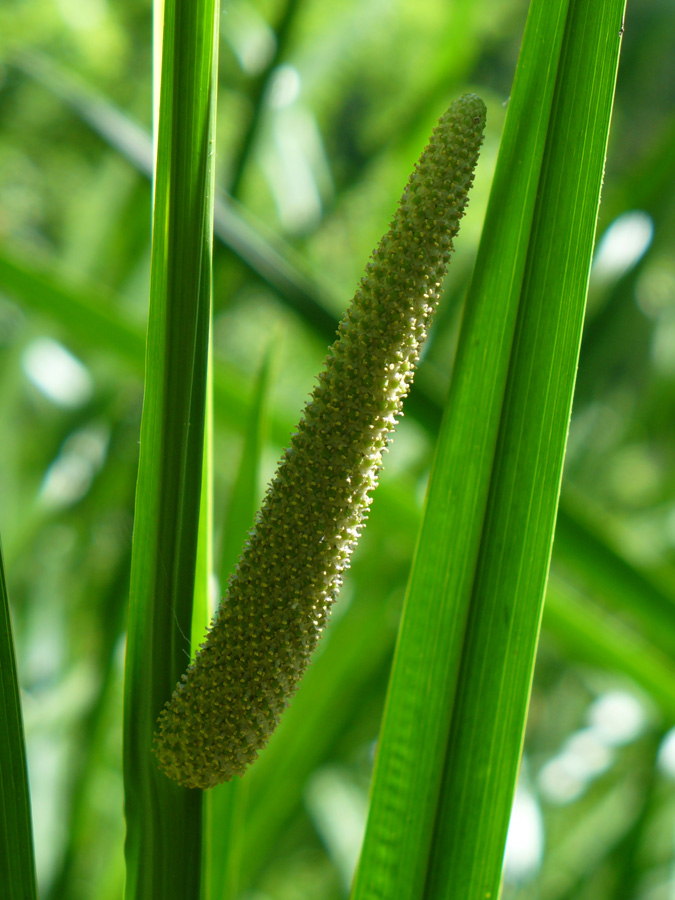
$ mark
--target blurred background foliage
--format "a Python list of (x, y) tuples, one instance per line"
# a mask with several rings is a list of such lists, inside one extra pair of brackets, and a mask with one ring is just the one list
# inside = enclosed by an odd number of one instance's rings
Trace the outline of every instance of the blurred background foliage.
[[(451, 372), (458, 316), (474, 258), (526, 13), (526, 0), (341, 0), (327, 5), (307, 0), (227, 0), (222, 7), (217, 162), (221, 199), (215, 255), (214, 338), (216, 366), (216, 541), (221, 542), (261, 368), (272, 345), (269, 439), (262, 450), (261, 495), (373, 246), (384, 231), (409, 171), (439, 114), (465, 89), (478, 91), (488, 104), (488, 130), (474, 193), (418, 381), (390, 452), (370, 520), (315, 664), (270, 746), (246, 780), (248, 803), (238, 837), (242, 896), (257, 900), (345, 897), (361, 839), (371, 767), (393, 645), (440, 413)], [(22, 681), (39, 873), (44, 900), (120, 897), (122, 888), (121, 682), (149, 276), (152, 6), (127, 0), (4, 0), (0, 15), (0, 521)], [(669, 0), (629, 4), (554, 556), (521, 776), (506, 856), (505, 898), (672, 898), (675, 894), (675, 730), (675, 345), (675, 12)]]

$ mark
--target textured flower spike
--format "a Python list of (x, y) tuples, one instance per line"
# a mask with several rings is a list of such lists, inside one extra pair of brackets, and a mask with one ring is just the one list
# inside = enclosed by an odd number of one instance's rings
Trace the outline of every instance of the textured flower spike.
[(242, 774), (268, 740), (310, 660), (365, 519), (385, 447), (408, 390), (440, 288), (472, 181), (485, 123), (485, 105), (471, 93), (458, 99), (441, 119), (410, 178), (387, 234), (374, 252), (299, 425), (281, 461), (204, 644), (159, 717), (154, 749), (163, 772), (186, 787), (206, 788)]

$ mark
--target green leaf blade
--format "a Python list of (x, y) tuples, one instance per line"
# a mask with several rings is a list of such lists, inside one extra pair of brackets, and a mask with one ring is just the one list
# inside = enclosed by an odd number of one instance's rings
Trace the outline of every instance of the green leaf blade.
[(22, 714), (9, 604), (1, 545), (0, 547), (0, 866), (3, 894), (8, 900), (37, 900), (37, 893), (30, 799)]
[[(401, 627), (378, 752), (366, 838), (353, 891), (353, 900), (364, 900), (377, 890), (382, 897), (413, 898), (423, 894), (461, 647), (476, 562), (514, 330), (541, 165), (555, 82), (555, 63), (561, 48), (566, 1), (547, 8), (535, 7), (528, 22), (522, 54), (531, 61), (518, 70), (473, 281), (465, 312), (449, 399), (436, 452), (425, 514)], [(508, 223), (499, 213), (508, 208)]]
[(426, 897), (497, 895), (500, 883), (503, 853), (521, 751), (550, 556), (579, 347), (618, 60), (624, 0), (594, 4), (576, 0), (570, 4), (534, 218), (489, 499), (464, 647)]
[[(564, 452), (618, 52), (618, 40), (609, 44), (602, 29), (592, 31), (587, 46), (578, 37), (580, 4), (532, 4), (489, 207), (462, 330), (449, 401), (434, 468), (395, 661), (376, 769), (368, 830), (353, 896), (357, 900), (377, 894), (383, 897), (496, 896), (530, 686)], [(581, 95), (566, 86), (574, 67), (584, 72), (571, 78), (572, 85), (583, 85), (591, 70), (604, 77), (601, 88)], [(574, 135), (581, 157), (564, 154), (570, 135)], [(449, 736), (444, 785), (439, 800), (440, 776)], [(600, 17), (594, 24), (613, 27)]]
[(151, 295), (146, 362), (146, 376), (132, 561), (130, 611), (125, 686), (124, 759), (128, 900), (156, 897), (196, 900), (200, 896), (202, 855), (201, 836), (202, 814), (201, 793), (176, 788), (158, 770), (150, 748), (155, 721), (189, 655), (202, 485), (210, 309), (213, 196), (213, 138), (215, 42), (218, 7), (215, 0), (200, 0), (192, 5), (169, 2), (165, 4), (151, 268)]

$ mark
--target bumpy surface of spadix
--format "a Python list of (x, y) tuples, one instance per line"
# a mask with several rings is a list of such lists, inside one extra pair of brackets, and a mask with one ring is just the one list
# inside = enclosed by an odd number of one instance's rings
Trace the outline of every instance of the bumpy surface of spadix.
[(389, 229), (372, 256), (297, 429), (281, 461), (204, 644), (160, 716), (154, 748), (164, 773), (187, 787), (207, 788), (242, 773), (268, 740), (310, 660), (366, 516), (387, 441), (408, 390), (468, 196), (484, 128), (485, 106), (474, 94), (458, 99), (441, 119), (412, 174)]

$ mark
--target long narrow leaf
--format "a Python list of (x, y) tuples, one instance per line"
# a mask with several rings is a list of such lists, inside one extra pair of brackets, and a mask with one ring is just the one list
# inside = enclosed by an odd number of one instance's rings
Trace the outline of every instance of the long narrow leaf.
[[(522, 746), (556, 514), (617, 71), (624, 0), (571, 0), (564, 25), (564, 36), (531, 234), (500, 430), (456, 696), (445, 773), (425, 898), (496, 896), (500, 887), (503, 855)], [(534, 3), (532, 9), (551, 9), (546, 3)]]
[(201, 0), (187, 4), (167, 0), (164, 9), (151, 278), (151, 295), (146, 362), (146, 379), (132, 559), (130, 612), (125, 689), (124, 750), (127, 880), (127, 900), (154, 898), (196, 900), (201, 894), (201, 794), (173, 785), (158, 770), (150, 748), (155, 722), (189, 656), (202, 479), (210, 306), (213, 186), (212, 182), (215, 44), (217, 9), (216, 0)]
[(37, 900), (31, 813), (23, 725), (12, 629), (2, 553), (0, 546), (0, 871), (3, 897), (9, 900)]
[[(498, 894), (504, 844), (518, 763), (555, 515), (616, 70), (622, 4), (603, 5), (591, 14), (588, 2), (535, 3), (531, 6), (479, 255), (462, 328), (452, 388), (436, 459), (393, 672), (374, 782), (372, 808), (354, 896), (361, 900), (376, 891), (383, 897), (484, 897)], [(440, 762), (448, 741), (445, 779), (438, 808)], [(573, 133), (580, 155), (566, 152)]]
[(541, 3), (532, 7), (520, 57), (529, 61), (518, 69), (488, 211), (488, 217), (464, 317), (448, 405), (435, 458), (423, 524), (405, 606), (380, 739), (366, 836), (353, 893), (354, 900), (365, 900), (373, 895), (400, 900), (422, 897), (431, 845), (461, 650), (486, 505), (521, 286), (527, 258), (527, 243), (531, 228), (567, 7), (567, 0), (559, 0), (543, 9)]

